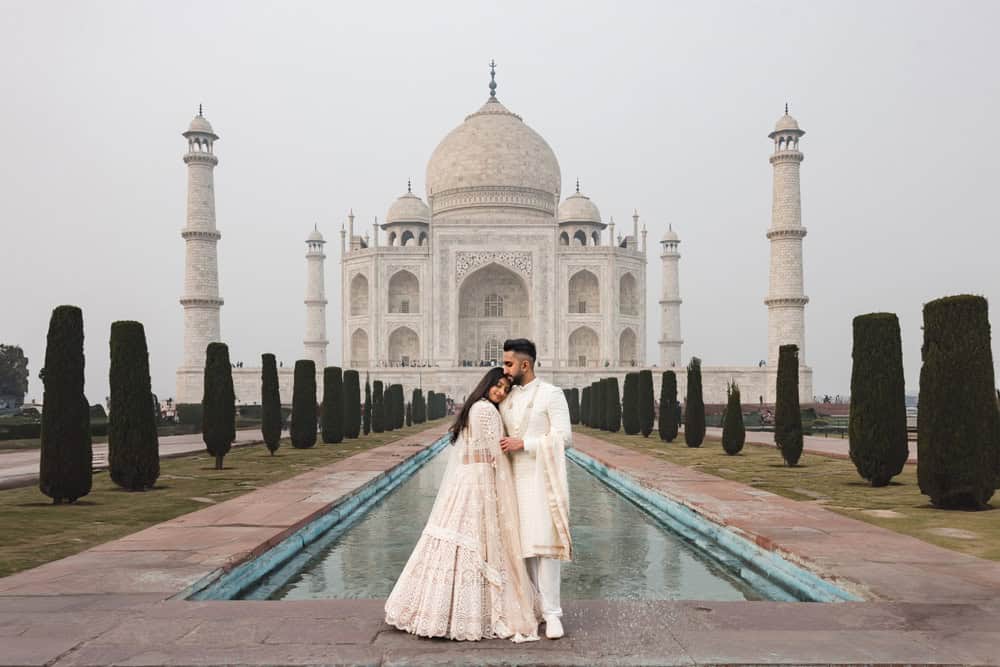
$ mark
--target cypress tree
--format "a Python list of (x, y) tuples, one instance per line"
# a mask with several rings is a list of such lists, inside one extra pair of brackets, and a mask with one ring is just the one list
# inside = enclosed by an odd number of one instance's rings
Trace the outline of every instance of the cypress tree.
[(422, 394), (421, 389), (417, 388), (412, 389), (411, 402), (411, 410), (413, 423), (418, 424), (423, 423), (424, 419), (422, 418), (420, 401), (421, 403)]
[(803, 433), (799, 397), (798, 346), (793, 344), (779, 346), (779, 360), (777, 376), (775, 418), (775, 440), (787, 465), (792, 466), (797, 464), (801, 456), (803, 448)]
[(724, 418), (722, 440), (723, 448), (727, 454), (732, 455), (738, 454), (743, 448), (745, 443), (745, 427), (743, 418), (740, 391), (738, 386), (732, 382), (727, 385), (727, 405)]
[(393, 395), (396, 403), (395, 412), (397, 420), (396, 428), (403, 428), (406, 424), (406, 403), (402, 384), (396, 384), (394, 387), (394, 391)]
[(384, 386), (383, 393), (383, 404), (384, 408), (383, 421), (383, 427), (385, 431), (394, 431), (397, 427), (397, 422), (395, 392), (395, 385), (390, 384)]
[(622, 411), (618, 380), (616, 377), (605, 378), (606, 388), (605, 394), (606, 408), (606, 428), (609, 432), (616, 433), (621, 429)]
[(263, 439), (271, 455), (279, 448), (282, 425), (280, 390), (275, 354), (265, 353), (262, 357), (262, 390), (261, 427)]
[(148, 351), (143, 325), (133, 321), (116, 321), (111, 324), (110, 339), (109, 406), (111, 411), (108, 433), (108, 463), (110, 478), (117, 484), (129, 491), (140, 491), (153, 487), (159, 475), (159, 453), (155, 414), (149, 409), (152, 399)]
[(426, 404), (427, 414), (428, 420), (433, 420), (437, 418), (434, 413), (435, 405), (434, 396), (435, 392), (429, 389), (426, 399)]
[(372, 406), (372, 431), (376, 433), (381, 433), (385, 431), (384, 423), (383, 386), (382, 381), (377, 380), (373, 383)]
[(365, 395), (365, 399), (362, 416), (362, 421), (363, 433), (366, 437), (371, 431), (373, 414), (372, 393), (371, 384), (367, 373), (366, 372)]
[(409, 427), (413, 424), (412, 417), (412, 402), (407, 402), (405, 410), (405, 426)]
[(624, 431), (627, 435), (637, 435), (640, 431), (640, 424), (638, 410), (638, 403), (637, 399), (639, 374), (636, 372), (631, 372), (626, 374), (624, 382), (622, 401), (623, 405), (622, 414), (622, 423)]
[(600, 396), (599, 395), (598, 382), (592, 382), (590, 386), (589, 399), (589, 406), (588, 419), (590, 423), (589, 426), (596, 429), (600, 429), (600, 419), (599, 417), (600, 409), (598, 408)]
[(704, 440), (706, 430), (705, 409), (703, 398), (701, 371), (701, 359), (693, 357), (687, 368), (687, 392), (684, 415), (685, 441), (688, 447), (700, 447)]
[(230, 450), (235, 437), (235, 397), (230, 359), (227, 345), (219, 342), (212, 342), (207, 346), (204, 379), (204, 391), (202, 403), (202, 430), (203, 440), (209, 453), (215, 457), (215, 470), (223, 469), (223, 458)]
[(644, 437), (648, 437), (653, 430), (654, 420), (654, 396), (652, 372), (649, 370), (643, 370), (639, 372), (637, 388), (638, 415), (640, 431)]
[(92, 444), (90, 428), (90, 409), (84, 393), (84, 379), (83, 324), (82, 312), (78, 307), (63, 305), (54, 309), (51, 316), (47, 337), (44, 367), (42, 371), (44, 409), (42, 413), (39, 485), (41, 492), (52, 499), (54, 504), (61, 504), (64, 500), (71, 503), (90, 492), (92, 484)]
[(317, 438), (316, 409), (316, 373), (314, 360), (297, 360), (294, 369), (293, 393), (290, 436), (293, 447), (300, 449), (312, 448), (316, 443)]
[(661, 440), (667, 442), (673, 442), (678, 435), (679, 427), (677, 396), (677, 383), (675, 371), (666, 371), (662, 373), (658, 420), (659, 435)]
[(582, 424), (589, 427), (590, 425), (590, 417), (589, 413), (590, 405), (590, 395), (591, 389), (589, 386), (582, 389), (582, 393), (580, 411), (580, 420)]
[(336, 444), (342, 442), (344, 437), (344, 425), (345, 413), (343, 391), (343, 375), (341, 367), (325, 367), (323, 376), (324, 384), (324, 395), (322, 403), (320, 424), (323, 444)]
[(358, 438), (361, 428), (361, 401), (359, 379), (359, 373), (355, 370), (345, 370), (343, 374), (344, 392), (344, 437), (352, 439)]
[(920, 378), (917, 470), (920, 489), (936, 507), (983, 509), (996, 490), (1000, 473), (1000, 421), (994, 396), (995, 381), (991, 347), (987, 300), (978, 296), (960, 295), (942, 298), (925, 304), (923, 311), (924, 335)]
[(570, 390), (570, 399), (568, 405), (569, 405), (571, 420), (571, 424), (580, 424), (580, 389), (575, 387)]
[(905, 391), (900, 329), (897, 315), (890, 313), (873, 313), (855, 317), (853, 321), (853, 340), (850, 413), (849, 422), (849, 454), (861, 477), (869, 481), (873, 487), (886, 486), (892, 477), (901, 473), (908, 456), (906, 424)]

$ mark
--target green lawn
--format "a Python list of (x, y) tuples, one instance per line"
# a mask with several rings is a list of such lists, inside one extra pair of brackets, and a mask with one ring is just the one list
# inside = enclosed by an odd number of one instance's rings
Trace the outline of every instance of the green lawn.
[(55, 505), (34, 486), (0, 491), (0, 568), (0, 577), (73, 554), (184, 514), (342, 459), (362, 451), (380, 446), (440, 423), (435, 421), (390, 432), (366, 436), (334, 445), (318, 443), (313, 449), (293, 449), (285, 439), (274, 457), (270, 456), (264, 444), (234, 448), (225, 458), (223, 471), (214, 471), (214, 459), (206, 453), (161, 460), (161, 473), (156, 487), (151, 491), (135, 493), (124, 491), (111, 482), (107, 472), (95, 473), (92, 493), (71, 505)]
[[(738, 456), (726, 456), (718, 439), (707, 439), (700, 449), (685, 446), (682, 434), (672, 443), (662, 443), (655, 432), (646, 438), (618, 433), (612, 434), (576, 425), (575, 431), (726, 479), (739, 482), (799, 501), (814, 503), (841, 514), (901, 533), (956, 551), (991, 560), (1000, 560), (1000, 512), (996, 509), (981, 511), (947, 511), (934, 508), (918, 488), (915, 465), (910, 465), (886, 487), (873, 488), (859, 476), (851, 461), (803, 453), (799, 466), (792, 468), (785, 466), (778, 449), (748, 445)], [(993, 508), (1000, 507), (1000, 494), (993, 499)]]

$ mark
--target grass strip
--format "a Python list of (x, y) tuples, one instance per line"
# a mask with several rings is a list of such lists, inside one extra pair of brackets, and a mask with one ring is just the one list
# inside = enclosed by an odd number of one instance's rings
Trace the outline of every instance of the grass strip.
[(336, 444), (318, 444), (312, 449), (294, 449), (286, 438), (272, 458), (263, 443), (233, 449), (225, 458), (223, 471), (214, 470), (214, 458), (205, 452), (161, 460), (161, 473), (155, 489), (144, 492), (127, 492), (116, 486), (105, 471), (95, 473), (92, 492), (72, 505), (55, 505), (34, 486), (0, 491), (0, 533), (5, 537), (0, 543), (0, 577), (5, 576), (74, 554), (212, 504), (225, 501), (251, 491), (423, 431), (438, 424), (439, 420), (378, 434), (373, 433)]

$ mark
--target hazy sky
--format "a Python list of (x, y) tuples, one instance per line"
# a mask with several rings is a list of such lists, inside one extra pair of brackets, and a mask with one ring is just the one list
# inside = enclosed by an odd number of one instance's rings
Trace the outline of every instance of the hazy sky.
[(133, 318), (146, 324), (155, 393), (171, 397), (182, 348), (182, 291), (186, 181), (184, 130), (201, 102), (220, 137), (216, 181), (223, 336), (234, 360), (255, 366), (266, 350), (288, 363), (302, 355), (305, 237), (316, 222), (328, 240), (330, 362), (340, 362), (339, 229), (350, 206), (365, 230), (414, 179), (414, 190), (423, 195), (426, 161), (441, 138), (486, 100), (490, 58), (497, 59), (498, 98), (548, 140), (562, 165), (564, 195), (577, 177), (604, 215), (626, 225), (635, 206), (650, 231), (647, 359), (658, 362), (659, 239), (669, 222), (681, 236), (683, 356), (700, 355), (707, 364), (754, 364), (766, 355), (766, 310), (772, 170), (768, 135), (787, 101), (804, 131), (802, 172), (807, 348), (816, 394), (849, 392), (852, 317), (878, 309), (899, 313), (908, 389), (918, 388), (922, 303), (943, 295), (972, 292), (1000, 303), (997, 263), (1000, 120), (1000, 2), (923, 2), (437, 2), (10, 2), (0, 0), (0, 110), (4, 155), (0, 165), (0, 284), (4, 290), (0, 342), (22, 345), (30, 359), (29, 397), (37, 397), (50, 309), (65, 302), (82, 306), (85, 320), (88, 398), (95, 403), (106, 395), (110, 322)]

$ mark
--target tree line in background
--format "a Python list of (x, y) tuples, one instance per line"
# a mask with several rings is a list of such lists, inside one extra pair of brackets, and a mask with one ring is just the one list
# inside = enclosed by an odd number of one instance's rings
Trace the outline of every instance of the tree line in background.
[[(917, 426), (917, 475), (919, 488), (937, 508), (983, 509), (1000, 485), (1000, 391), (996, 390), (987, 303), (981, 296), (959, 295), (928, 302), (923, 308), (923, 339)], [(850, 458), (861, 477), (876, 487), (887, 486), (892, 478), (901, 473), (908, 457), (904, 378), (900, 329), (895, 313), (870, 313), (854, 318), (849, 433)], [(646, 371), (626, 374), (621, 399), (617, 377), (603, 378), (583, 388), (574, 414), (574, 390), (566, 390), (573, 422), (610, 432), (648, 436), (652, 425), (646, 416), (652, 403), (651, 380)], [(687, 367), (687, 394), (683, 411), (677, 399), (677, 378), (673, 371), (662, 372), (658, 416), (659, 437), (663, 442), (674, 442), (683, 422), (685, 443), (690, 447), (700, 447), (705, 438), (705, 408), (702, 395), (701, 362), (695, 356)], [(774, 440), (787, 466), (797, 466), (803, 453), (804, 438), (799, 391), (799, 350), (795, 344), (779, 346), (776, 392)], [(737, 456), (745, 444), (746, 434), (739, 387), (731, 382), (727, 387), (727, 402), (722, 419), (722, 445), (724, 453)]]
[[(936, 507), (982, 509), (1000, 486), (1000, 395), (996, 391), (986, 299), (963, 294), (925, 303), (919, 405), (917, 474), (920, 488)], [(860, 475), (874, 486), (885, 486), (904, 467), (908, 454), (900, 329), (897, 317), (890, 313), (872, 313), (854, 318), (849, 453)], [(39, 488), (56, 503), (73, 502), (91, 489), (91, 409), (84, 394), (83, 316), (76, 306), (58, 306), (49, 322), (44, 367), (39, 374), (44, 387)], [(324, 401), (317, 409), (316, 370), (312, 361), (300, 360), (295, 365), (291, 418), (291, 443), (298, 449), (316, 445), (318, 417), (323, 442), (333, 443), (446, 416), (446, 395), (415, 389), (407, 404), (401, 385), (366, 380), (363, 404), (357, 370), (324, 369)], [(140, 322), (113, 322), (110, 341), (109, 473), (115, 483), (129, 490), (151, 489), (159, 476), (159, 457), (145, 333)], [(623, 398), (616, 377), (604, 378), (581, 390), (566, 390), (571, 420), (594, 428), (648, 437), (655, 423), (651, 370), (626, 374)], [(227, 345), (213, 342), (206, 351), (205, 388), (200, 417), (204, 442), (219, 469), (235, 438), (235, 399)], [(704, 442), (706, 424), (699, 358), (692, 358), (687, 370), (687, 394), (683, 411), (677, 397), (677, 378), (671, 370), (661, 374), (658, 434), (667, 443), (676, 439), (683, 421), (685, 444), (696, 448)], [(787, 465), (796, 466), (803, 452), (803, 432), (799, 399), (797, 346), (787, 344), (779, 349), (774, 439)], [(263, 354), (261, 426), (265, 443), (272, 455), (279, 446), (282, 422), (281, 403), (273, 354)], [(738, 455), (746, 440), (738, 385), (728, 385), (722, 440), (725, 453)]]
[[(66, 305), (53, 309), (48, 329), (44, 367), (39, 374), (44, 386), (41, 434), (39, 489), (57, 504), (74, 502), (89, 493), (92, 487), (91, 408), (84, 393), (84, 328), (81, 308)], [(402, 385), (374, 381), (374, 390), (366, 377), (364, 404), (361, 400), (359, 371), (328, 366), (323, 372), (324, 400), (317, 406), (316, 368), (313, 361), (299, 360), (295, 364), (290, 430), (290, 440), (294, 448), (313, 448), (317, 439), (317, 419), (323, 443), (335, 444), (364, 433), (389, 431), (447, 416), (447, 395), (414, 389), (409, 403), (405, 399)], [(149, 368), (149, 356), (143, 324), (132, 321), (117, 321), (111, 324), (109, 381), (108, 454), (109, 477), (119, 486), (132, 492), (153, 489), (160, 473), (158, 436)], [(216, 469), (220, 469), (235, 439), (236, 423), (235, 395), (228, 346), (218, 342), (207, 345), (202, 404), (188, 407), (188, 416), (198, 418), (206, 450), (213, 456)], [(261, 396), (261, 433), (268, 451), (273, 456), (280, 446), (283, 418), (275, 355), (266, 353), (262, 357)]]

